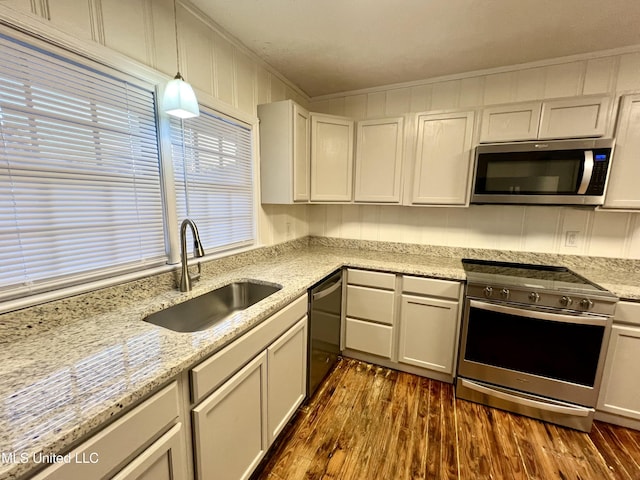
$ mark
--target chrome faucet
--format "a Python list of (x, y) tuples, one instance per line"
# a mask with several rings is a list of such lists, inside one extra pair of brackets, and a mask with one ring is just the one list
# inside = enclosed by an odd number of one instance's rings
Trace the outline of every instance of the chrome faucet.
[(190, 291), (192, 282), (196, 281), (200, 278), (201, 272), (201, 266), (200, 262), (197, 263), (198, 269), (198, 273), (192, 277), (189, 273), (187, 259), (186, 234), (187, 226), (190, 227), (193, 235), (194, 245), (194, 258), (204, 257), (205, 253), (201, 243), (196, 225), (193, 221), (187, 218), (182, 222), (180, 230), (181, 250), (181, 260), (182, 268), (180, 284), (180, 291), (185, 292)]

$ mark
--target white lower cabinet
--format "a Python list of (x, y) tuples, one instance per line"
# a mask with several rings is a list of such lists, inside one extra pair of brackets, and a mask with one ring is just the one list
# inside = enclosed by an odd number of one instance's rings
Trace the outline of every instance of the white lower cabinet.
[(248, 479), (274, 440), (294, 414), (306, 395), (307, 323), (307, 296), (303, 295), (286, 307), (191, 370), (192, 396), (194, 402), (199, 402), (192, 410), (193, 439), (196, 476), (198, 480)]
[(348, 269), (346, 308), (344, 319), (344, 341), (345, 355), (391, 368), (452, 383), (455, 367), (463, 290), (461, 282), (455, 281), (352, 269)]
[(302, 319), (267, 349), (268, 401), (268, 441), (270, 445), (286, 425), (306, 396), (307, 338), (307, 316)]
[(365, 353), (386, 359), (392, 359), (393, 349), (395, 310), (395, 294), (396, 274), (390, 273), (349, 269), (347, 273), (346, 306), (344, 321), (344, 345), (346, 349)]
[[(608, 413), (640, 421), (640, 377), (636, 373), (638, 365), (640, 365), (640, 324), (613, 324), (605, 364), (597, 410)], [(619, 305), (620, 310), (624, 312), (627, 305), (631, 306), (628, 310), (635, 310), (637, 314), (637, 321), (640, 322), (640, 304), (626, 304), (622, 301)]]
[(403, 364), (419, 367), (453, 378), (460, 321), (460, 308), (463, 291), (461, 283), (447, 280), (409, 276), (405, 275), (402, 280), (402, 294), (399, 325), (400, 325), (400, 334), (398, 350), (398, 361)]
[(637, 368), (640, 363), (640, 303), (621, 301), (617, 305), (607, 351), (596, 414), (596, 419), (640, 430), (640, 378), (637, 374)]
[(187, 480), (184, 472), (184, 468), (177, 468), (177, 466), (183, 466), (186, 460), (182, 442), (183, 428), (182, 424), (178, 423), (140, 455), (124, 469), (111, 480)]
[(459, 303), (455, 301), (406, 295), (402, 295), (400, 326), (400, 340), (398, 354), (398, 361), (404, 363), (437, 371), (448, 374), (453, 374), (454, 352), (457, 335)]
[(56, 463), (32, 478), (36, 480), (83, 480), (97, 478), (112, 478), (115, 473), (118, 480), (167, 478), (175, 480), (182, 480), (186, 478), (186, 463), (187, 459), (184, 449), (180, 416), (178, 386), (175, 381), (149, 398), (119, 419), (78, 446), (67, 455), (74, 461)]
[(267, 355), (264, 351), (224, 384), (193, 410), (194, 443), (197, 479), (205, 480), (245, 479), (249, 477), (264, 455), (268, 447), (266, 423), (266, 378)]

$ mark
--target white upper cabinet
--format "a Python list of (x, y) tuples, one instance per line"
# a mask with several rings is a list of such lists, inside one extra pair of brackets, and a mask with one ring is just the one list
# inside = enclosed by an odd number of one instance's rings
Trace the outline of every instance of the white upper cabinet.
[(484, 143), (497, 142), (527, 140), (536, 140), (542, 106), (540, 102), (532, 102), (515, 105), (510, 105), (485, 108), (482, 114), (480, 141)]
[(310, 177), (310, 119), (309, 112), (291, 100), (277, 102), (258, 106), (258, 114), (260, 121), (260, 161), (261, 195), (262, 203), (285, 204), (309, 201)]
[(640, 176), (640, 162), (638, 158), (640, 154), (640, 95), (629, 95), (622, 98), (621, 109), (616, 134), (616, 140), (604, 205), (607, 208), (619, 208), (640, 209), (640, 188), (638, 188), (638, 180)]
[(474, 112), (462, 112), (460, 113), (434, 114), (418, 114), (417, 119), (417, 136), (416, 155), (413, 176), (413, 190), (411, 198), (411, 204), (424, 205), (466, 205), (470, 171), (472, 160), (472, 142), (474, 122)]
[(605, 135), (610, 103), (610, 97), (585, 97), (573, 99), (543, 102), (538, 138), (542, 139), (575, 138), (580, 137), (599, 137)]
[(488, 107), (483, 110), (480, 137), (480, 143), (535, 140), (540, 139), (555, 139), (589, 137), (601, 137), (607, 133), (607, 127), (610, 116), (611, 98), (604, 96), (585, 96), (573, 98)]
[(348, 118), (321, 114), (311, 113), (311, 202), (348, 202), (352, 200), (353, 164), (353, 155), (354, 121)]
[(374, 120), (366, 120), (357, 122), (355, 170), (355, 202), (372, 203), (400, 203), (402, 159), (404, 137), (403, 132), (404, 119), (400, 117)]

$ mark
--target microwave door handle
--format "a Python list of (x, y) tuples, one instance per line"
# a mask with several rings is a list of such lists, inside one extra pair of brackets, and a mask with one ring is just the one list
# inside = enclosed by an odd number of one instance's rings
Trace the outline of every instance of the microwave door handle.
[(585, 150), (584, 153), (584, 164), (583, 173), (580, 185), (578, 189), (577, 194), (581, 195), (585, 194), (591, 181), (592, 176), (594, 167), (593, 150)]

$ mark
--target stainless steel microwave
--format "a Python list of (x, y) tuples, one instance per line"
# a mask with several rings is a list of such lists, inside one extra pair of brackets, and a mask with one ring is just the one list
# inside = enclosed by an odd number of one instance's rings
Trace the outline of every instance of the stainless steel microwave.
[(589, 140), (563, 140), (480, 145), (476, 148), (475, 169), (471, 198), (471, 204), (532, 204), (555, 205), (599, 205), (603, 204), (614, 141), (610, 139), (593, 139)]

